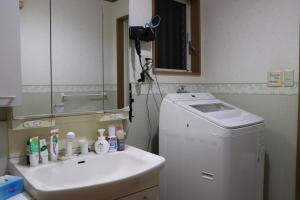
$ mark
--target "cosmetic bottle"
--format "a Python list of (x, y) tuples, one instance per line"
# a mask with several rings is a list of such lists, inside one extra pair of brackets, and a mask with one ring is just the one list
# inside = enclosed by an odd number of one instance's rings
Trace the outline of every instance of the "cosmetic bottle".
[(109, 150), (109, 145), (108, 140), (107, 142), (104, 135), (105, 129), (99, 129), (98, 132), (99, 136), (97, 141), (95, 143), (95, 152), (98, 154), (104, 154), (108, 152)]

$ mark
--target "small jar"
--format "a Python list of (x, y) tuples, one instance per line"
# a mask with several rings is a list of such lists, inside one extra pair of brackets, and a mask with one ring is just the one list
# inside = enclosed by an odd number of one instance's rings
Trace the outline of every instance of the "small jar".
[(122, 130), (118, 130), (117, 133), (117, 146), (118, 146), (117, 150), (120, 151), (124, 151), (125, 149), (125, 140), (126, 132), (125, 132)]
[(79, 141), (80, 151), (83, 156), (84, 155), (88, 154), (88, 142), (85, 140), (79, 140), (78, 143)]

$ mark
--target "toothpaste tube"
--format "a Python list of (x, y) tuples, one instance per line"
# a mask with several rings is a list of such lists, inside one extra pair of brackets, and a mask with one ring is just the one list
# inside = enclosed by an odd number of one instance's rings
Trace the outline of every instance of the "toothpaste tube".
[(57, 161), (58, 157), (58, 149), (59, 133), (59, 129), (55, 129), (50, 131), (50, 155), (51, 161)]

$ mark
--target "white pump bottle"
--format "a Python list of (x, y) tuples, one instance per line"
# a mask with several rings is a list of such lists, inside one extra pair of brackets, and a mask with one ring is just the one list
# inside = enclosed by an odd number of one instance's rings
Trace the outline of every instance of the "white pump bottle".
[(95, 143), (95, 152), (98, 154), (104, 154), (108, 152), (109, 150), (109, 144), (107, 140), (105, 139), (104, 135), (105, 129), (98, 129), (98, 133), (99, 135), (98, 139)]

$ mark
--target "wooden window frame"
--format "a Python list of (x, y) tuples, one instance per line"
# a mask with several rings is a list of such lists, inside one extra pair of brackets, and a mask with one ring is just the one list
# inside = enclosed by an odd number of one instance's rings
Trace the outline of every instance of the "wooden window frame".
[[(153, 69), (153, 73), (157, 75), (161, 75), (186, 76), (200, 76), (201, 74), (201, 42), (200, 38), (201, 38), (200, 7), (200, 0), (190, 0), (191, 12), (191, 41), (196, 49), (198, 50), (196, 55), (191, 55), (191, 72), (178, 70), (155, 68), (156, 64), (156, 47), (155, 42), (156, 41), (152, 42), (152, 47)], [(157, 0), (152, 0), (152, 13), (154, 17), (156, 15), (155, 11), (156, 6), (155, 1)]]

